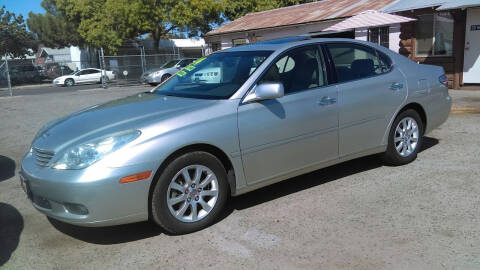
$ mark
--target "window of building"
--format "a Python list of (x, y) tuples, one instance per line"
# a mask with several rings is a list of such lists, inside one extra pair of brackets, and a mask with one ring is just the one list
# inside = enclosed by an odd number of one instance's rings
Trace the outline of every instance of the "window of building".
[(232, 41), (233, 47), (235, 47), (245, 45), (248, 43), (248, 40), (244, 38), (240, 38), (242, 39), (233, 39)]
[(384, 27), (370, 28), (368, 32), (368, 41), (378, 44), (387, 48), (389, 48), (389, 26)]
[(216, 43), (211, 43), (211, 47), (212, 51), (213, 52), (221, 50), (221, 44), (218, 42), (214, 42)]
[(445, 12), (443, 13), (427, 14), (418, 16), (418, 20), (416, 24), (416, 56), (422, 57), (431, 56), (451, 56), (453, 51), (453, 38), (454, 20), (450, 13)]
[(377, 52), (373, 49), (367, 47), (349, 43), (340, 43), (336, 44), (328, 44), (327, 46), (333, 60), (339, 82), (345, 82), (369, 77), (382, 74), (388, 72), (391, 68), (391, 62), (387, 56), (382, 53), (380, 58)]

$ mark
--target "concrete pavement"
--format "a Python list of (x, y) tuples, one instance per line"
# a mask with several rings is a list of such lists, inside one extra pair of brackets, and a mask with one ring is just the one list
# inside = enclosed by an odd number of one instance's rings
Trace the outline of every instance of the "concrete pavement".
[[(48, 121), (87, 106), (144, 91), (144, 88), (112, 88), (106, 89), (0, 98), (0, 269), (330, 269), (477, 269), (480, 264), (480, 214), (478, 210), (480, 205), (480, 146), (477, 141), (480, 136), (480, 114), (453, 114), (445, 124), (427, 136), (423, 149), (416, 161), (406, 166), (394, 167), (384, 166), (375, 156), (358, 159), (308, 174), (232, 199), (224, 217), (216, 224), (202, 231), (182, 236), (169, 236), (147, 222), (104, 228), (81, 228), (50, 220), (35, 210), (21, 190), (17, 173), (22, 155), (26, 152), (36, 131)], [(453, 93), (455, 107), (476, 107), (475, 99), (478, 93)]]

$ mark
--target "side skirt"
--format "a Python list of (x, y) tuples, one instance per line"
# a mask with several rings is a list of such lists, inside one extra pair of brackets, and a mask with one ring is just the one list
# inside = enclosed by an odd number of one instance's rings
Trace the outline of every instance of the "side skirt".
[(335, 159), (317, 164), (304, 168), (292, 171), (288, 173), (273, 177), (267, 180), (248, 186), (246, 186), (240, 189), (236, 190), (235, 194), (232, 194), (232, 196), (236, 196), (261, 188), (282, 181), (301, 175), (324, 168), (331, 166), (354, 159), (374, 154), (381, 153), (386, 151), (387, 147), (388, 146), (384, 145), (364, 151), (352, 154)]

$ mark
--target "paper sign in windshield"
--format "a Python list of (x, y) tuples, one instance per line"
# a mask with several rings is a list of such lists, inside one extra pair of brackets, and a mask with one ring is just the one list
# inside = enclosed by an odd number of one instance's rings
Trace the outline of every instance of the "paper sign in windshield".
[(184, 68), (184, 69), (177, 73), (177, 76), (182, 77), (186, 75), (189, 72), (195, 69), (198, 64), (202, 62), (202, 61), (206, 59), (206, 56), (195, 61), (191, 64)]

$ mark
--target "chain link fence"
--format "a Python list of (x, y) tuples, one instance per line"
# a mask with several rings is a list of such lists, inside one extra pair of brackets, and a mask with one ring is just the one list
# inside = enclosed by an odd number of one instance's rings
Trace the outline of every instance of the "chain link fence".
[[(55, 79), (66, 75), (70, 75), (82, 69), (89, 68), (99, 68), (98, 58), (95, 50), (87, 54), (85, 52), (77, 53), (77, 55), (70, 53), (70, 48), (67, 53), (58, 53), (65, 49), (43, 49), (33, 56), (28, 56), (24, 58), (12, 58), (6, 55), (1, 58), (0, 69), (0, 94), (4, 95), (7, 90), (10, 95), (14, 92), (16, 88), (28, 86), (42, 86), (51, 85)], [(76, 60), (74, 56), (78, 56)]]
[(0, 95), (10, 94), (18, 87), (29, 85), (49, 86), (53, 84), (57, 86), (68, 86), (87, 83), (92, 84), (97, 83), (99, 87), (130, 85), (136, 85), (144, 83), (146, 74), (159, 70), (168, 62), (182, 58), (200, 58), (204, 53), (204, 49), (182, 49), (174, 47), (159, 49), (146, 49), (142, 46), (119, 47), (117, 55), (105, 55), (103, 49), (82, 49), (75, 47), (58, 49), (42, 48), (34, 56), (30, 56), (25, 59), (12, 59), (6, 56), (2, 57), (0, 64)]
[(104, 72), (112, 71), (115, 76), (113, 80), (109, 79), (105, 81), (109, 85), (132, 85), (144, 83), (143, 78), (146, 73), (161, 67), (167, 62), (171, 60), (180, 58), (179, 53), (157, 53), (150, 51), (145, 51), (143, 47), (136, 49), (126, 49), (120, 50), (121, 54), (117, 55), (105, 55), (100, 52), (100, 62), (102, 66), (101, 69), (106, 71)]

